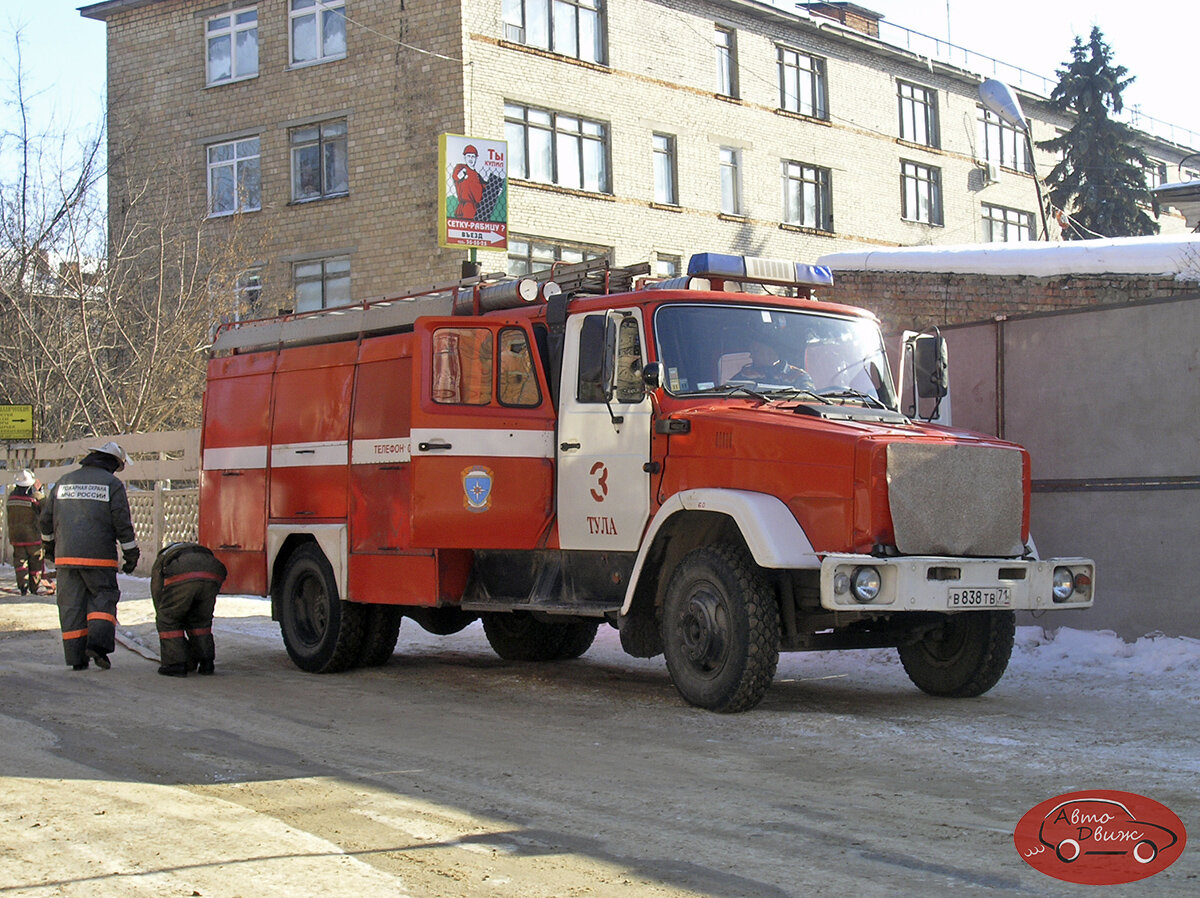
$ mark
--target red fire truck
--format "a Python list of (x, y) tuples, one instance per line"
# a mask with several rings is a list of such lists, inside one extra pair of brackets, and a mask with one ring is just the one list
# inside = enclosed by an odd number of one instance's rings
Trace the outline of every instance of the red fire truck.
[(204, 403), (200, 537), (228, 567), (227, 593), (269, 595), (289, 656), (305, 671), (330, 672), (383, 663), (392, 655), (403, 616), (435, 634), (455, 633), (479, 617), (490, 646), (505, 660), (543, 661), (576, 658), (589, 649), (601, 622), (618, 628), (623, 649), (638, 658), (662, 655), (684, 700), (719, 712), (755, 707), (771, 683), (781, 651), (895, 646), (911, 681), (931, 695), (976, 696), (993, 687), (1006, 668), (1014, 639), (1014, 611), (1090, 607), (1095, 565), (1086, 558), (1039, 559), (1029, 534), (1030, 460), (1023, 447), (922, 419), (915, 404), (947, 405), (944, 352), (937, 334), (906, 335), (898, 378), (889, 368), (878, 321), (869, 311), (814, 299), (813, 290), (832, 284), (828, 270), (789, 262), (703, 253), (690, 259), (688, 276), (652, 283), (644, 267), (585, 263), (523, 279), (474, 278), (351, 307), (225, 325), (215, 338)]

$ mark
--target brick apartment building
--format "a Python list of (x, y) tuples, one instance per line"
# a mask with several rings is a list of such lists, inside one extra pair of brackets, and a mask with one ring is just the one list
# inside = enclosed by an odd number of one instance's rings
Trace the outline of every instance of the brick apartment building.
[[(262, 236), (261, 257), (246, 260), (242, 286), (267, 309), (333, 306), (456, 277), (467, 253), (437, 246), (437, 212), (443, 189), (436, 163), (439, 133), (509, 140), (509, 249), (478, 254), (482, 270), (519, 272), (608, 252), (617, 265), (653, 259), (658, 273), (671, 274), (694, 251), (724, 251), (809, 260), (842, 249), (1031, 238), (1038, 230), (1034, 184), (1022, 138), (979, 104), (979, 75), (881, 38), (879, 15), (850, 3), (776, 4), (743, 0), (105, 0), (80, 11), (107, 24), (110, 162), (115, 170), (165, 171), (206, 199), (209, 217), (234, 219)], [(1144, 134), (1151, 186), (1165, 181), (1191, 149)], [(1034, 92), (1020, 92), (1037, 141), (1070, 124)], [(108, 191), (113, 218), (126, 208), (118, 177)], [(1159, 220), (1165, 232), (1185, 230), (1183, 217), (1167, 209)], [(1045, 175), (1055, 160), (1036, 150), (1036, 170)]]

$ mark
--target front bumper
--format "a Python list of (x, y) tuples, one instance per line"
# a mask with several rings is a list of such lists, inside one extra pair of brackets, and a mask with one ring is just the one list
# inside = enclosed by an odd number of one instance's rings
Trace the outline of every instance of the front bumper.
[[(823, 608), (836, 611), (908, 611), (1041, 610), (1086, 608), (1092, 605), (1095, 589), (1094, 561), (1082, 558), (1062, 558), (1034, 561), (1019, 559), (990, 559), (926, 556), (883, 558), (865, 555), (838, 554), (825, 556), (822, 561), (820, 575), (820, 600)], [(872, 567), (879, 573), (880, 589), (872, 601), (861, 601), (844, 583), (861, 567)], [(1077, 581), (1087, 585), (1062, 602), (1054, 601), (1052, 589), (1055, 569), (1061, 567), (1069, 568)]]

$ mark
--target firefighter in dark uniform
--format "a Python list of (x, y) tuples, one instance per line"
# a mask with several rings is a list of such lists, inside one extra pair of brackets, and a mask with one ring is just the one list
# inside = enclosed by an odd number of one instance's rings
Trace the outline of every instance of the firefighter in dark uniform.
[(168, 676), (184, 677), (191, 669), (208, 676), (214, 672), (215, 649), (212, 628), (216, 597), (227, 573), (226, 568), (207, 547), (193, 542), (177, 542), (165, 547), (158, 555), (151, 571), (151, 593), (156, 615), (156, 628), (159, 635), (161, 663), (157, 673)]
[(132, 573), (140, 557), (125, 487), (114, 473), (123, 470), (130, 459), (115, 441), (89, 450), (78, 469), (62, 476), (50, 491), (40, 518), (40, 530), (47, 558), (55, 561), (57, 570), (57, 596), (66, 662), (76, 670), (86, 669), (91, 659), (104, 670), (112, 667), (108, 656), (115, 648), (116, 611), (120, 595), (117, 579), (117, 544), (123, 556), (122, 571)]
[(15, 478), (15, 485), (6, 502), (8, 525), (8, 538), (13, 550), (16, 582), (20, 595), (37, 594), (43, 574), (43, 552), (38, 520), (45, 495), (42, 486), (31, 471), (26, 469), (19, 472)]

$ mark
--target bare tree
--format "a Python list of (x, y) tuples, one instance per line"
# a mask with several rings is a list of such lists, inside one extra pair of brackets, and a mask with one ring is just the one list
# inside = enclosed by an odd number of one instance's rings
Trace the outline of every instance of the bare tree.
[[(21, 39), (18, 32), (9, 99), (14, 126), (0, 135), (0, 156), (7, 168), (0, 185), (0, 403), (33, 404), (41, 439), (68, 439), (93, 433), (142, 431), (193, 426), (199, 421), (207, 338), (213, 326), (235, 312), (237, 278), (256, 258), (238, 216), (209, 220), (204, 198), (176, 164), (151, 167), (126, 164), (104, 165), (102, 124), (82, 141), (52, 130), (33, 130), (26, 78), (20, 66)], [(113, 222), (106, 220), (104, 178), (119, 177), (122, 208)], [(135, 147), (108, 147), (113, 160), (140, 158)]]

